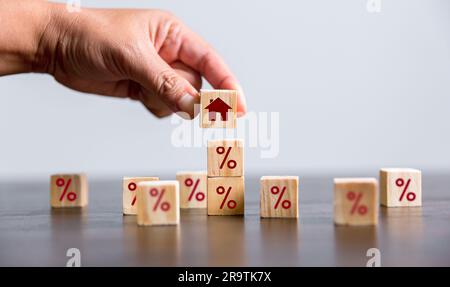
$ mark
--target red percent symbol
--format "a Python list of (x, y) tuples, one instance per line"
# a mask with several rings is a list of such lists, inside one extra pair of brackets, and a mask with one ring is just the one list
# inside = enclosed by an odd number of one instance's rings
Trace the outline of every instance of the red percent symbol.
[(159, 189), (153, 188), (150, 191), (150, 195), (151, 197), (155, 197), (157, 198), (156, 202), (153, 207), (153, 211), (157, 211), (157, 210), (159, 207), (162, 211), (167, 212), (170, 208), (170, 204), (167, 202), (161, 202), (164, 196), (165, 191), (163, 188), (160, 193), (158, 190)]
[(287, 200), (284, 200), (282, 201), (284, 194), (286, 191), (286, 187), (283, 187), (280, 192), (280, 188), (278, 186), (275, 186), (271, 187), (271, 192), (273, 195), (277, 195), (280, 194), (277, 198), (277, 200), (274, 206), (274, 209), (277, 209), (281, 201), (281, 204), (282, 208), (287, 209), (289, 209), (291, 206), (291, 201)]
[[(132, 182), (128, 184), (128, 187), (129, 191), (133, 192), (134, 191), (138, 188), (137, 187), (136, 183)], [(134, 206), (136, 202), (136, 195), (134, 195), (132, 201), (131, 205)]]
[(216, 188), (216, 193), (220, 195), (225, 195), (220, 206), (220, 209), (224, 209), (223, 208), (226, 202), (228, 208), (231, 209), (232, 209), (236, 208), (237, 204), (238, 203), (234, 200), (229, 200), (228, 202), (228, 198), (231, 192), (232, 188), (233, 187), (229, 187), (227, 191), (225, 188), (226, 187), (220, 186)]
[[(69, 192), (68, 194), (67, 192), (71, 184), (72, 180), (73, 179), (68, 179), (67, 182), (62, 178), (58, 178), (56, 181), (56, 185), (59, 187), (64, 187), (64, 189), (59, 199), (60, 202), (63, 201), (64, 197), (65, 197), (71, 202), (76, 200), (77, 196), (77, 194), (73, 192)], [(66, 194), (66, 192), (67, 193), (67, 197)]]
[(195, 199), (196, 197), (197, 201), (202, 201), (205, 199), (205, 195), (203, 192), (199, 191), (197, 193), (197, 189), (200, 182), (200, 179), (196, 179), (195, 184), (193, 180), (194, 179), (188, 178), (184, 182), (187, 187), (192, 187), (191, 192), (188, 198), (188, 201), (191, 201), (195, 193)]
[(364, 205), (360, 204), (363, 194), (360, 192), (361, 193), (356, 193), (351, 191), (347, 193), (347, 198), (348, 200), (353, 202), (353, 204), (351, 210), (351, 215), (352, 215), (356, 212), (361, 215), (365, 215), (367, 213), (368, 209), (366, 205)]
[(402, 188), (403, 186), (403, 190), (399, 199), (400, 203), (402, 201), (406, 193), (406, 199), (409, 201), (414, 201), (416, 197), (416, 194), (413, 192), (407, 192), (408, 189), (411, 182), (411, 179), (408, 179), (406, 183), (406, 185), (404, 179), (400, 178), (398, 178), (395, 183), (396, 183), (396, 186)]
[(225, 149), (225, 147), (220, 146), (222, 147), (217, 147), (216, 150), (217, 154), (222, 155), (224, 155), (224, 157), (220, 165), (220, 169), (223, 169), (224, 165), (226, 164), (229, 169), (233, 169), (236, 168), (237, 164), (238, 163), (234, 160), (229, 159), (229, 156), (232, 149), (232, 147), (228, 147), (228, 149)]

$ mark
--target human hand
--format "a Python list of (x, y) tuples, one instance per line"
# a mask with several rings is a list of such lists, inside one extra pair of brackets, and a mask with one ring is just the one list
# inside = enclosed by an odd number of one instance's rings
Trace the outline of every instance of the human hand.
[(202, 87), (202, 76), (216, 89), (231, 89), (238, 90), (238, 113), (243, 114), (246, 110), (245, 98), (235, 77), (218, 54), (204, 41), (170, 13), (157, 10), (105, 9), (83, 9), (77, 13), (69, 13), (62, 4), (48, 4), (51, 17), (41, 37), (33, 66), (33, 71), (50, 73), (61, 84), (78, 91), (116, 97), (126, 97), (141, 101), (147, 109), (158, 117), (168, 116), (174, 112), (185, 112), (192, 118), (194, 114), (194, 104), (199, 102), (198, 90)]

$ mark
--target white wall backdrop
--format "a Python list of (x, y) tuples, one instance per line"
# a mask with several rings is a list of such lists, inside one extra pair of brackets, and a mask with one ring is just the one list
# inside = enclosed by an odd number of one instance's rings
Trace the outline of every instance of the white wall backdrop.
[[(261, 159), (258, 148), (247, 148), (246, 153), (246, 168), (247, 172), (297, 170), (306, 172), (346, 169), (364, 170), (387, 166), (409, 166), (432, 170), (450, 170), (450, 2), (446, 0), (382, 0), (382, 13), (368, 13), (365, 0), (311, 0), (307, 1), (289, 0), (238, 0), (216, 1), (205, 0), (117, 1), (84, 1), (83, 6), (160, 8), (172, 11), (217, 48), (238, 76), (246, 92), (250, 111), (280, 112), (280, 154), (274, 159)], [(58, 85), (51, 77), (44, 75), (20, 75), (0, 78), (0, 177), (5, 178), (27, 178), (44, 177), (53, 172), (83, 171), (95, 176), (138, 174), (154, 174), (171, 171), (206, 168), (206, 148), (176, 148), (171, 145), (171, 135), (174, 128), (170, 120), (156, 120), (139, 103), (80, 94)]]

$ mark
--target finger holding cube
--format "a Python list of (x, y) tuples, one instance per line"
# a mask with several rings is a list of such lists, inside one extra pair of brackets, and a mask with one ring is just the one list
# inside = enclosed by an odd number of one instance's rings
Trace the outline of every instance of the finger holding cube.
[(200, 95), (201, 99), (200, 112), (200, 128), (236, 128), (237, 108), (237, 91), (233, 90), (201, 90)]
[(208, 178), (208, 202), (207, 206), (208, 210), (208, 215), (244, 215), (244, 177), (215, 177), (213, 178)]

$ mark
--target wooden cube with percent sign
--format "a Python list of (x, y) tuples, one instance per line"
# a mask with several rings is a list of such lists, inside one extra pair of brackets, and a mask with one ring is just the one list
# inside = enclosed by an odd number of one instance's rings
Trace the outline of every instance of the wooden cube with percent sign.
[(208, 180), (208, 190), (207, 203), (208, 215), (244, 215), (244, 198), (245, 200), (244, 191), (244, 177), (210, 177)]
[(378, 222), (378, 207), (379, 203), (378, 198), (378, 181), (374, 178), (338, 178), (334, 180), (334, 222), (338, 225), (376, 225)]
[(243, 140), (231, 139), (225, 139), (223, 140), (214, 140), (208, 141), (207, 154), (207, 161), (208, 177), (227, 177), (238, 176), (236, 177), (244, 176), (244, 155)]
[(233, 90), (200, 90), (201, 103), (200, 108), (200, 128), (236, 128), (237, 108), (237, 91)]
[(415, 169), (403, 168), (384, 168), (380, 170), (380, 201), (382, 205), (389, 207), (407, 207), (422, 206), (422, 194), (421, 171)]
[(51, 207), (56, 208), (63, 208), (84, 207), (88, 205), (88, 187), (87, 178), (85, 174), (58, 174), (51, 176), (50, 191), (50, 201)]
[(298, 176), (262, 176), (260, 182), (261, 186), (260, 193), (260, 214), (262, 218), (298, 218)]
[(180, 216), (179, 185), (178, 181), (146, 181), (138, 183), (137, 196), (137, 223), (141, 226), (166, 225), (175, 225), (179, 224)]
[(203, 171), (192, 172), (178, 172), (176, 176), (180, 186), (180, 208), (186, 209), (189, 208), (207, 208), (207, 173), (208, 172)]
[(156, 181), (160, 179), (157, 177), (123, 177), (123, 215), (137, 215), (137, 203), (136, 205), (137, 197), (137, 183), (145, 181)]

